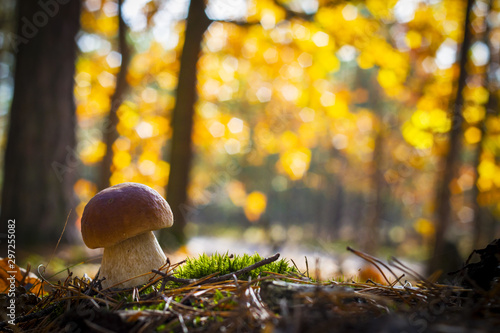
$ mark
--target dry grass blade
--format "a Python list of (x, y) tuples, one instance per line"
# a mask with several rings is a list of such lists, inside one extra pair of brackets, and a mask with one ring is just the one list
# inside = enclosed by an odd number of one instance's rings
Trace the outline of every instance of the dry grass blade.
[(400, 279), (390, 268), (390, 267), (380, 260), (379, 259), (365, 253), (354, 249), (350, 247), (347, 247), (347, 250), (353, 253), (368, 262), (372, 264), (381, 273), (388, 285), (391, 285), (391, 283), (387, 277), (384, 272), (379, 266), (380, 265), (387, 269), (395, 278), (397, 282), (401, 283), (402, 286), (403, 284), (399, 281)]
[[(425, 280), (406, 265), (393, 258), (390, 266), (418, 279), (415, 287), (401, 283), (402, 276), (397, 276), (392, 269), (378, 259), (356, 250), (350, 250), (382, 271), (386, 270), (395, 276), (395, 281), (389, 281), (385, 275), (387, 284), (326, 281), (314, 281), (299, 273), (282, 274), (265, 271), (246, 280), (238, 279), (243, 273), (277, 259), (278, 254), (228, 274), (210, 274), (200, 279), (181, 279), (182, 285), (168, 283), (182, 263), (172, 264), (168, 262), (152, 278), (148, 284), (140, 288), (116, 289), (100, 289), (98, 278), (91, 282), (73, 276), (70, 271), (62, 282), (52, 283), (53, 289), (46, 297), (39, 299), (29, 312), (19, 316), (16, 321), (19, 328), (26, 331), (39, 332), (69, 331), (74, 330), (102, 332), (152, 332), (211, 332), (312, 331), (327, 331), (335, 327), (338, 331), (353, 332), (372, 332), (381, 322), (384, 326), (378, 331), (414, 331), (420, 328), (415, 326), (424, 317), (429, 329), (450, 329), (461, 327), (458, 323), (473, 320), (469, 313), (482, 312), (481, 327), (475, 331), (484, 332), (500, 323), (500, 301), (496, 287), (488, 293), (474, 295), (483, 298), (478, 301), (468, 297), (472, 290), (457, 286), (444, 286)], [(0, 331), (8, 325), (0, 322)], [(439, 316), (433, 315), (439, 309)]]

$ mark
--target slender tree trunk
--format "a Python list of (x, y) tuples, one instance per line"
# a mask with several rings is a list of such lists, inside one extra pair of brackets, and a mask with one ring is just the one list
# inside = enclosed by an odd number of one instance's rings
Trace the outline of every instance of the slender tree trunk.
[[(385, 125), (383, 121), (384, 115), (384, 106), (380, 97), (383, 93), (373, 76), (371, 79), (372, 85), (378, 89), (371, 89), (370, 98), (370, 103), (374, 109), (374, 113), (377, 118), (375, 129), (373, 131), (374, 137), (374, 147), (371, 164), (371, 177), (370, 181), (371, 187), (371, 196), (367, 206), (368, 212), (365, 224), (362, 228), (361, 236), (363, 234), (361, 248), (368, 253), (375, 254), (379, 246), (380, 240), (380, 226), (384, 208), (383, 196), (384, 192), (385, 181), (383, 173), (384, 150), (385, 138)], [(362, 81), (361, 71), (358, 71), (357, 81)]]
[(118, 18), (119, 22), (118, 29), (118, 45), (119, 51), (122, 57), (121, 66), (117, 76), (117, 78), (115, 90), (111, 98), (111, 105), (107, 120), (103, 129), (103, 140), (106, 146), (106, 152), (100, 164), (97, 184), (100, 191), (101, 190), (110, 186), (110, 180), (112, 173), (112, 169), (113, 151), (112, 146), (118, 137), (117, 127), (119, 119), (118, 120), (117, 111), (121, 105), (125, 97), (125, 94), (128, 88), (128, 84), (126, 78), (131, 57), (129, 47), (126, 40), (127, 28), (122, 16), (122, 8), (123, 0), (118, 0)]
[(341, 224), (344, 206), (344, 190), (343, 185), (338, 175), (336, 175), (333, 181), (328, 181), (329, 187), (326, 191), (327, 194), (323, 201), (322, 213), (323, 227), (320, 235), (324, 236), (327, 235), (327, 240), (339, 240), (340, 238)]
[(443, 267), (443, 263), (447, 260), (445, 253), (446, 234), (451, 218), (451, 208), (450, 204), (451, 194), (449, 187), (451, 182), (457, 173), (457, 166), (460, 155), (462, 132), (462, 110), (463, 98), (462, 93), (466, 83), (467, 74), (466, 70), (467, 58), (467, 53), (470, 48), (471, 40), (471, 32), (469, 28), (470, 20), (470, 16), (473, 0), (468, 0), (467, 5), (464, 23), (464, 35), (459, 57), (459, 70), (460, 70), (452, 116), (452, 121), (448, 143), (448, 150), (442, 162), (442, 166), (439, 173), (439, 181), (436, 194), (436, 210), (435, 214), (436, 222), (436, 227), (433, 252), (429, 262), (428, 273), (431, 274)]
[[(17, 249), (26, 251), (39, 245), (56, 244), (66, 219), (75, 202), (73, 187), (79, 161), (75, 151), (75, 106), (73, 96), (73, 90), (76, 50), (75, 36), (79, 28), (80, 1), (74, 0), (68, 2), (56, 1), (42, 2), (27, 0), (19, 0), (17, 18), (18, 25), (17, 33), (9, 36), (16, 58), (14, 93), (11, 109), (5, 157), (0, 221), (4, 227), (9, 219), (15, 219)], [(69, 217), (68, 225), (72, 227), (75, 214)]]
[[(475, 182), (471, 192), (472, 205), (474, 213), (473, 226), (472, 248), (479, 249), (481, 244), (483, 240), (482, 237), (483, 233), (482, 226), (483, 221), (482, 214), (482, 208), (478, 200), (480, 192), (477, 182), (479, 176), (478, 171), (478, 167), (480, 163), (481, 159), (481, 155), (483, 151), (483, 141), (485, 134), (485, 123), (488, 116), (488, 112), (480, 125), (481, 135), (481, 140), (477, 143), (473, 164), (474, 164)], [(484, 244), (485, 246), (488, 244)]]
[(322, 222), (319, 236), (329, 240), (338, 240), (340, 237), (341, 223), (344, 207), (344, 186), (341, 179), (341, 175), (345, 172), (345, 167), (346, 163), (344, 155), (332, 146), (326, 159), (336, 160), (341, 166), (337, 172), (333, 174), (325, 170), (325, 174), (324, 174), (326, 186), (323, 197), (321, 201), (320, 218)]
[[(473, 230), (473, 248), (477, 249), (485, 247), (491, 240), (485, 235), (483, 224), (487, 222), (483, 212), (483, 208), (478, 201), (480, 192), (477, 182), (479, 177), (478, 168), (481, 161), (481, 156), (483, 152), (483, 144), (486, 133), (486, 123), (488, 119), (496, 114), (498, 105), (493, 88), (490, 83), (489, 77), (495, 69), (492, 65), (494, 61), (493, 58), (496, 58), (496, 62), (498, 65), (498, 53), (493, 53), (490, 40), (490, 33), (491, 29), (490, 24), (486, 23), (486, 29), (484, 33), (484, 41), (490, 51), (490, 58), (488, 66), (484, 76), (484, 86), (488, 89), (489, 93), (488, 101), (485, 106), (486, 110), (486, 113), (484, 118), (479, 125), (479, 128), (481, 132), (481, 140), (477, 144), (474, 159), (475, 184), (474, 185), (471, 196), (472, 200), (472, 206), (474, 211)], [(493, 0), (489, 0), (488, 13), (491, 13), (492, 5)]]
[(380, 240), (380, 223), (383, 211), (383, 199), (382, 195), (384, 183), (382, 170), (381, 166), (383, 159), (384, 132), (382, 126), (383, 126), (382, 121), (379, 121), (379, 128), (375, 135), (375, 142), (372, 163), (372, 173), (371, 177), (372, 197), (369, 204), (369, 211), (365, 226), (363, 227), (364, 233), (362, 248), (368, 253), (375, 254), (379, 246)]
[(203, 36), (211, 21), (206, 17), (204, 0), (191, 0), (186, 24), (185, 39), (180, 64), (179, 77), (176, 96), (176, 102), (172, 117), (172, 126), (173, 130), (170, 157), (171, 166), (167, 190), (167, 199), (172, 209), (175, 221), (172, 228), (160, 231), (160, 240), (163, 246), (170, 248), (174, 248), (185, 243), (186, 237), (184, 230), (191, 209), (189, 205), (187, 191), (192, 158), (192, 129), (195, 103), (197, 99), (196, 83), (197, 79), (197, 64), (199, 57)]

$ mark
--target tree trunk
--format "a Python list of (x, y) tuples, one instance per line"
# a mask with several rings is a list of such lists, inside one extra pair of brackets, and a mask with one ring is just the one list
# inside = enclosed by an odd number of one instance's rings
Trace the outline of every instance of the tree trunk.
[(103, 140), (106, 146), (106, 152), (100, 164), (97, 184), (99, 191), (110, 186), (110, 180), (112, 173), (112, 169), (113, 151), (112, 146), (118, 137), (117, 127), (119, 119), (118, 120), (117, 111), (121, 105), (125, 97), (125, 94), (128, 88), (128, 84), (126, 78), (131, 57), (129, 48), (126, 40), (127, 28), (122, 16), (122, 6), (123, 0), (118, 0), (118, 18), (119, 22), (118, 29), (118, 45), (119, 51), (122, 57), (120, 70), (118, 71), (115, 90), (111, 98), (110, 109), (107, 120), (103, 128)]
[(381, 165), (384, 157), (383, 147), (385, 142), (383, 125), (382, 120), (379, 120), (379, 127), (375, 135), (375, 142), (372, 161), (371, 188), (372, 194), (367, 206), (369, 208), (366, 224), (363, 228), (363, 243), (361, 246), (365, 252), (375, 255), (380, 243), (380, 227), (383, 211), (383, 198), (382, 194), (384, 185), (384, 181), (382, 167)]
[[(370, 89), (370, 94), (369, 101), (373, 108), (374, 114), (377, 118), (375, 127), (373, 131), (374, 139), (374, 147), (371, 164), (370, 191), (370, 196), (367, 205), (367, 213), (365, 221), (365, 225), (363, 225), (360, 233), (362, 242), (361, 247), (365, 252), (375, 255), (380, 243), (381, 232), (380, 231), (381, 221), (384, 211), (384, 203), (383, 199), (385, 183), (383, 168), (385, 138), (387, 125), (384, 122), (384, 111), (386, 108), (381, 99), (383, 92), (374, 77), (372, 75), (371, 80), (374, 89)], [(357, 80), (359, 81), (363, 80), (361, 71), (358, 71)]]
[(457, 164), (460, 156), (462, 132), (462, 110), (463, 98), (462, 93), (466, 83), (467, 74), (466, 70), (467, 58), (467, 53), (470, 47), (471, 41), (471, 32), (469, 28), (470, 20), (470, 14), (473, 1), (468, 0), (467, 5), (464, 23), (464, 33), (459, 60), (459, 70), (460, 70), (452, 116), (452, 121), (448, 143), (448, 150), (442, 162), (442, 166), (439, 173), (439, 180), (435, 198), (436, 208), (435, 216), (436, 220), (436, 227), (433, 252), (428, 265), (428, 273), (431, 274), (440, 269), (447, 260), (445, 253), (446, 234), (451, 218), (451, 204), (450, 206), (451, 193), (449, 187), (451, 182), (457, 174)]
[[(478, 249), (486, 247), (491, 241), (491, 234), (485, 233), (483, 224), (485, 224), (487, 219), (484, 213), (485, 208), (480, 205), (479, 200), (480, 191), (477, 182), (479, 177), (478, 168), (481, 161), (481, 156), (483, 152), (483, 145), (486, 133), (486, 124), (489, 118), (496, 116), (498, 106), (497, 103), (496, 93), (490, 83), (489, 77), (494, 75), (495, 69), (499, 62), (499, 56), (498, 52), (491, 52), (493, 51), (490, 40), (491, 36), (490, 35), (491, 29), (490, 24), (486, 22), (486, 29), (484, 33), (484, 42), (490, 51), (490, 59), (484, 77), (484, 86), (488, 89), (489, 97), (485, 106), (486, 110), (486, 113), (484, 118), (479, 125), (479, 128), (481, 132), (481, 140), (477, 144), (473, 164), (474, 162), (475, 182), (471, 196), (472, 202), (472, 206), (474, 210), (473, 231), (473, 236), (472, 245), (473, 249)], [(488, 13), (491, 13), (493, 0), (490, 0), (488, 6)]]
[(160, 241), (164, 247), (173, 248), (186, 243), (186, 236), (184, 230), (190, 210), (187, 193), (192, 156), (192, 130), (194, 110), (194, 106), (197, 99), (196, 85), (197, 65), (203, 36), (211, 21), (206, 17), (204, 0), (192, 0), (189, 7), (185, 33), (185, 39), (181, 59), (175, 106), (173, 112), (171, 125), (173, 130), (170, 157), (170, 171), (167, 189), (167, 199), (172, 209), (175, 221), (172, 228), (160, 231)]
[[(79, 161), (75, 149), (75, 108), (73, 91), (76, 51), (75, 37), (79, 28), (80, 12), (80, 0), (42, 2), (27, 0), (19, 0), (17, 4), (17, 33), (10, 36), (16, 59), (14, 93), (11, 110), (4, 165), (4, 174), (0, 220), (6, 225), (8, 219), (15, 219), (17, 248), (25, 251), (40, 245), (55, 245), (62, 230), (68, 215), (75, 202), (73, 187)], [(69, 216), (68, 226), (73, 226), (74, 213)]]

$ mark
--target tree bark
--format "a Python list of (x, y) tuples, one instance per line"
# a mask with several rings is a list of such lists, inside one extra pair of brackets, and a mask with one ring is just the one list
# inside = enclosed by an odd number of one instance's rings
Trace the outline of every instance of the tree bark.
[[(69, 213), (75, 202), (73, 187), (79, 161), (75, 149), (75, 108), (73, 91), (76, 51), (75, 37), (79, 27), (81, 2), (77, 0), (40, 2), (28, 0), (19, 0), (17, 4), (17, 33), (10, 36), (13, 49), (16, 53), (15, 80), (5, 156), (1, 211), (0, 219), (5, 226), (8, 219), (15, 219), (17, 248), (25, 251), (43, 244), (56, 244)], [(72, 226), (75, 215), (71, 214), (67, 225)]]
[(442, 161), (442, 166), (439, 173), (439, 180), (435, 200), (436, 206), (435, 219), (436, 217), (434, 245), (433, 253), (429, 261), (428, 269), (428, 273), (431, 274), (443, 267), (443, 263), (449, 260), (445, 257), (446, 235), (451, 217), (451, 206), (450, 204), (451, 194), (449, 186), (452, 180), (456, 177), (457, 171), (457, 166), (460, 155), (462, 132), (462, 110), (463, 98), (462, 93), (466, 83), (467, 73), (466, 69), (467, 59), (467, 53), (470, 48), (471, 40), (471, 32), (469, 28), (470, 22), (470, 15), (473, 2), (472, 0), (467, 1), (466, 13), (464, 23), (464, 35), (459, 57), (459, 75), (456, 93), (452, 115), (452, 122), (449, 136), (447, 153)]
[(192, 158), (192, 131), (194, 111), (194, 106), (197, 99), (196, 83), (197, 67), (203, 36), (211, 21), (205, 13), (205, 0), (191, 0), (186, 24), (185, 39), (180, 64), (179, 77), (176, 96), (176, 102), (173, 112), (171, 124), (173, 130), (170, 157), (170, 166), (171, 166), (167, 188), (167, 199), (172, 209), (175, 221), (172, 228), (160, 231), (160, 243), (167, 248), (175, 248), (187, 242), (184, 230), (191, 208), (189, 204), (187, 192)]
[(103, 128), (103, 141), (106, 146), (106, 151), (100, 164), (97, 185), (98, 189), (101, 190), (110, 186), (110, 180), (112, 173), (113, 150), (112, 145), (118, 138), (117, 126), (119, 121), (117, 114), (117, 111), (123, 102), (128, 88), (128, 84), (126, 78), (131, 57), (129, 47), (126, 39), (127, 27), (123, 19), (122, 8), (123, 0), (118, 0), (118, 18), (119, 22), (118, 29), (118, 45), (119, 51), (122, 57), (120, 70), (118, 71), (115, 90), (111, 98), (110, 109), (107, 120)]
[[(371, 163), (370, 192), (370, 196), (367, 205), (367, 212), (365, 222), (360, 233), (362, 242), (361, 247), (366, 253), (375, 254), (379, 247), (381, 234), (380, 230), (381, 222), (384, 212), (384, 190), (386, 183), (384, 177), (383, 167), (384, 155), (384, 146), (386, 143), (386, 125), (384, 121), (384, 110), (387, 110), (379, 97), (384, 93), (373, 76), (371, 82), (374, 88), (370, 89), (369, 103), (373, 108), (374, 114), (376, 117), (376, 125), (373, 130), (374, 140), (374, 146)], [(360, 71), (358, 71), (357, 80), (361, 82), (363, 79)]]
[[(492, 52), (493, 50), (491, 46), (490, 35), (491, 29), (490, 24), (486, 22), (486, 29), (484, 33), (484, 42), (490, 51), (490, 59), (484, 75), (484, 86), (488, 89), (489, 97), (485, 106), (486, 110), (486, 113), (484, 118), (479, 125), (479, 128), (481, 132), (481, 140), (477, 144), (473, 162), (474, 163), (475, 183), (471, 193), (472, 205), (474, 211), (473, 230), (473, 249), (478, 249), (486, 247), (491, 240), (491, 234), (485, 233), (483, 224), (486, 224), (487, 218), (484, 212), (485, 208), (480, 205), (479, 200), (480, 190), (477, 183), (479, 177), (478, 168), (481, 161), (481, 156), (483, 152), (483, 145), (486, 133), (486, 123), (490, 117), (495, 117), (498, 108), (496, 95), (489, 79), (490, 75), (494, 76), (495, 66), (493, 66), (494, 60), (498, 65), (499, 61), (499, 56), (498, 52)], [(490, 0), (488, 4), (488, 9), (487, 14), (491, 13), (493, 2), (493, 0)]]
[(364, 225), (363, 240), (361, 246), (366, 253), (375, 255), (380, 243), (380, 226), (383, 213), (383, 193), (384, 181), (382, 167), (382, 163), (384, 155), (383, 147), (385, 142), (384, 131), (382, 120), (379, 120), (379, 127), (375, 134), (375, 142), (372, 163), (372, 172), (370, 181), (372, 194), (367, 206), (369, 210), (365, 227)]

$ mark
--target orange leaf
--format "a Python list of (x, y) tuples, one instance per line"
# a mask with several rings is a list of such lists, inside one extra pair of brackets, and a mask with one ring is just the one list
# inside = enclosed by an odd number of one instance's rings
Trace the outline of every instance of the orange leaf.
[(9, 289), (13, 289), (12, 287), (22, 286), (26, 289), (35, 294), (43, 293), (43, 285), (42, 281), (33, 274), (23, 269), (16, 265), (13, 261), (8, 258), (4, 258), (0, 260), (0, 293), (8, 293)]

